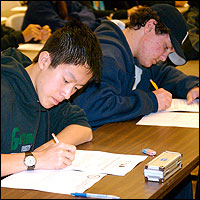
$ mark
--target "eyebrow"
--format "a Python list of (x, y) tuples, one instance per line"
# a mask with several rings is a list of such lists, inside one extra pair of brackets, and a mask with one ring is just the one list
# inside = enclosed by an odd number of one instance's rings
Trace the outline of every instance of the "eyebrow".
[[(74, 81), (75, 82), (77, 82), (76, 77), (75, 78), (74, 74), (72, 74), (69, 70), (68, 73)], [(79, 84), (80, 86), (84, 86), (84, 84)]]

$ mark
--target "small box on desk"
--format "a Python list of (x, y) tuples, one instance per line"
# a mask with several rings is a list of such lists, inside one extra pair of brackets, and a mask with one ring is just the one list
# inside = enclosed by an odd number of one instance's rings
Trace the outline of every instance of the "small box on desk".
[(163, 182), (171, 176), (182, 167), (182, 154), (177, 152), (165, 151), (151, 161), (145, 165), (144, 173), (145, 179), (145, 181), (153, 181), (162, 183)]

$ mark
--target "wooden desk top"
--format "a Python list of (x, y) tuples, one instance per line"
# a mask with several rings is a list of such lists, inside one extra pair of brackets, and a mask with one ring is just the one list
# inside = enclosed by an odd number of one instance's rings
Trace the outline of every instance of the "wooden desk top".
[[(117, 123), (107, 124), (94, 131), (94, 137), (92, 141), (78, 146), (78, 149), (106, 151), (107, 152), (140, 155), (142, 155), (142, 148), (150, 148), (156, 150), (157, 154), (158, 155), (166, 150), (179, 152), (183, 154), (183, 167), (171, 177), (163, 183), (149, 182), (145, 182), (144, 177), (144, 165), (154, 158), (153, 157), (149, 157), (144, 161), (139, 164), (130, 172), (124, 176), (118, 176), (108, 175), (106, 176), (86, 191), (92, 193), (108, 194), (120, 196), (123, 199), (136, 199), (161, 198), (169, 192), (191, 172), (199, 163), (199, 129), (195, 128), (166, 127), (156, 126), (144, 126), (136, 125), (137, 119), (130, 121)], [(4, 199), (8, 198), (23, 199), (39, 198), (52, 199), (73, 199), (74, 197), (67, 195), (43, 192), (39, 191), (17, 189), (1, 188), (1, 198)]]

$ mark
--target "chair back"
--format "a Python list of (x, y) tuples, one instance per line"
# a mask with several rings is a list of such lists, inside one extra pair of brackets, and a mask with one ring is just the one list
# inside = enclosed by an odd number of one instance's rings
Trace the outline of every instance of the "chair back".
[(5, 25), (14, 29), (17, 31), (21, 31), (22, 24), (24, 19), (25, 13), (19, 13), (12, 15), (7, 18)]

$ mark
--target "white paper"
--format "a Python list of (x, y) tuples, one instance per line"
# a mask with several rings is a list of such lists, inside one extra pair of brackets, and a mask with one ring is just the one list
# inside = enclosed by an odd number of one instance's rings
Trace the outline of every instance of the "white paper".
[(66, 194), (70, 194), (74, 192), (78, 192), (82, 193), (93, 185), (105, 176), (107, 174), (99, 174), (89, 173), (77, 171), (55, 170), (35, 170), (31, 171), (25, 171), (14, 174), (7, 177), (2, 180), (1, 181), (1, 187), (15, 188), (26, 189), (30, 189), (43, 191), (57, 193)]
[(64, 169), (67, 170), (71, 170), (71, 169), (75, 170), (79, 170), (87, 172), (103, 173), (108, 174), (123, 176), (129, 172), (138, 164), (143, 161), (148, 157), (143, 155), (138, 155), (118, 154), (99, 151), (98, 151), (77, 150), (76, 152), (75, 159), (72, 164), (72, 165)]
[(195, 99), (192, 104), (189, 104), (188, 106), (187, 101), (186, 99), (172, 99), (172, 103), (170, 108), (166, 109), (166, 111), (180, 111), (195, 112), (199, 112), (199, 99)]
[(104, 177), (107, 174), (121, 175), (122, 176), (129, 172), (131, 170), (139, 163), (147, 158), (147, 156), (141, 155), (137, 155), (117, 154), (98, 151), (77, 150), (76, 152), (75, 159), (71, 166), (58, 170), (39, 170), (25, 171), (14, 174), (7, 177), (1, 180), (1, 186), (4, 187), (14, 188), (29, 189), (37, 190), (56, 193), (66, 194), (70, 194), (74, 192), (78, 192), (82, 193)]
[(199, 113), (195, 113), (179, 112), (173, 112), (159, 111), (161, 112), (153, 113), (152, 113), (143, 117), (140, 121), (135, 124), (138, 125), (148, 125), (163, 126), (167, 126), (184, 127), (195, 128), (199, 128)]
[(27, 6), (19, 6), (17, 7), (11, 8), (11, 11), (20, 11), (25, 12), (27, 10)]
[(19, 44), (18, 50), (23, 51), (39, 51), (43, 48), (44, 44), (45, 43), (39, 43), (35, 44), (29, 43), (25, 43), (27, 44)]

